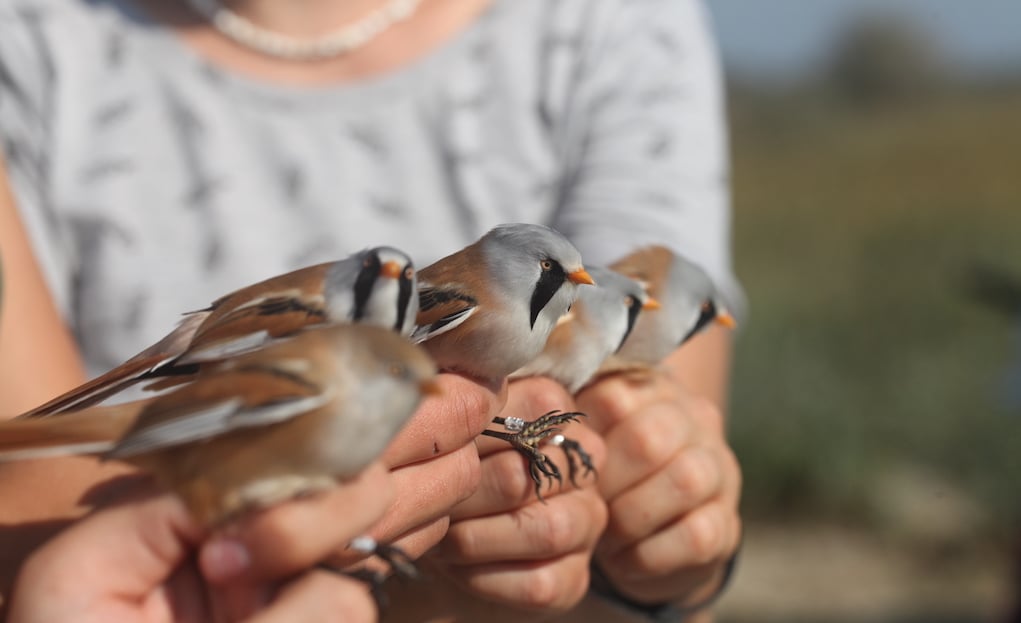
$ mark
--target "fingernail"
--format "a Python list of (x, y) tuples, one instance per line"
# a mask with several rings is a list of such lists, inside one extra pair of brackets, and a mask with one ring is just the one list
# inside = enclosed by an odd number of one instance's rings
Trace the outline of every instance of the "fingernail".
[(200, 553), (200, 567), (206, 580), (215, 583), (222, 583), (237, 577), (246, 571), (251, 563), (251, 557), (246, 547), (240, 542), (234, 539), (219, 537), (207, 542), (203, 547)]

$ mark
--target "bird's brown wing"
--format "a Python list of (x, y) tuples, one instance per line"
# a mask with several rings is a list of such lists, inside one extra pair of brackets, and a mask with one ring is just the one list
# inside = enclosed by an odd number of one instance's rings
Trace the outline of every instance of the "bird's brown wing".
[(420, 270), (418, 275), (419, 291), (419, 312), (416, 318), (416, 328), (412, 336), (414, 342), (419, 343), (451, 330), (467, 320), (479, 307), (479, 293), (485, 291), (486, 285), (483, 281), (483, 259), (475, 245), (471, 245)]
[(322, 285), (331, 263), (324, 263), (283, 274), (237, 290), (214, 301), (208, 308), (187, 314), (179, 326), (164, 338), (117, 367), (19, 416), (23, 418), (43, 417), (94, 405), (138, 382), (151, 379), (168, 379), (148, 385), (147, 389), (163, 389), (189, 381), (197, 368), (191, 364), (220, 360), (258, 347), (273, 339), (293, 333), (309, 325), (326, 321), (325, 301), (322, 292)]
[(196, 331), (209, 315), (209, 311), (204, 310), (187, 315), (178, 326), (164, 338), (113, 369), (48, 401), (41, 405), (21, 414), (18, 418), (41, 418), (92, 406), (119, 392), (135, 383), (141, 378), (174, 360), (186, 351)]
[(326, 390), (284, 370), (271, 368), (250, 369), (200, 375), (186, 387), (153, 399), (141, 413), (133, 426), (105, 457), (117, 459), (125, 458), (187, 443), (207, 440), (237, 429), (262, 426), (284, 421), (323, 406), (330, 399)]
[(325, 263), (290, 272), (241, 289), (214, 302), (207, 311), (209, 315), (196, 332), (186, 351), (179, 359), (181, 363), (192, 363), (222, 359), (259, 346), (273, 339), (291, 334), (307, 326), (326, 322), (328, 317), (322, 284), (332, 263)]

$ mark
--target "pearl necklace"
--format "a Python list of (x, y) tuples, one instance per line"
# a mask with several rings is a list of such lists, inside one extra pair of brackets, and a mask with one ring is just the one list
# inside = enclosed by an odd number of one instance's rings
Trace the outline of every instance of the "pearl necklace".
[(343, 55), (363, 46), (392, 26), (411, 17), (422, 0), (393, 0), (361, 19), (325, 36), (308, 40), (298, 39), (264, 29), (224, 7), (219, 0), (187, 0), (191, 8), (203, 16), (220, 33), (243, 46), (268, 56), (295, 61), (321, 60)]

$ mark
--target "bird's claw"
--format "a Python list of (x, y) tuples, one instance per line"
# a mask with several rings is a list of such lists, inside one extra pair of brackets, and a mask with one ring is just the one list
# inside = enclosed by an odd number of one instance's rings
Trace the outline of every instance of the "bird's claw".
[(493, 422), (503, 425), (514, 432), (484, 431), (483, 434), (506, 440), (525, 457), (529, 464), (529, 473), (534, 485), (537, 498), (545, 503), (541, 492), (544, 477), (549, 487), (553, 486), (554, 480), (562, 486), (563, 479), (559, 469), (553, 461), (539, 449), (539, 445), (550, 437), (555, 435), (554, 442), (563, 448), (569, 462), (569, 478), (576, 487), (576, 476), (578, 468), (574, 455), (577, 454), (578, 459), (585, 468), (585, 475), (594, 470), (590, 455), (584, 451), (577, 442), (561, 436), (559, 425), (577, 421), (586, 414), (578, 412), (564, 412), (554, 409), (533, 421), (522, 424), (519, 420), (515, 420), (512, 427), (508, 426), (510, 418), (495, 418)]
[(557, 434), (550, 443), (560, 446), (568, 460), (568, 469), (569, 479), (575, 487), (579, 486), (576, 481), (576, 477), (580, 466), (585, 468), (582, 476), (586, 476), (591, 473), (598, 474), (593, 462), (590, 454), (586, 452), (578, 441), (565, 437), (561, 434)]
[[(356, 538), (349, 546), (350, 549), (375, 556), (386, 562), (393, 574), (399, 577), (409, 579), (418, 579), (420, 574), (412, 558), (401, 548), (392, 544), (380, 542), (365, 536)], [(365, 567), (354, 569), (342, 569), (328, 562), (322, 562), (317, 565), (319, 569), (353, 578), (368, 585), (371, 594), (380, 613), (389, 605), (383, 586), (388, 574)]]

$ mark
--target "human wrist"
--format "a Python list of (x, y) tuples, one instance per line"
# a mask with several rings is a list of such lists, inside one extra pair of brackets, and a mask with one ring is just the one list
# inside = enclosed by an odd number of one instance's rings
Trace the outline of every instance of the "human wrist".
[(728, 587), (735, 570), (740, 547), (722, 565), (719, 572), (713, 574), (711, 580), (694, 590), (685, 598), (675, 601), (649, 602), (624, 595), (612, 582), (594, 558), (590, 563), (591, 579), (589, 593), (617, 609), (626, 613), (654, 623), (682, 623), (688, 616), (703, 610), (715, 603)]

